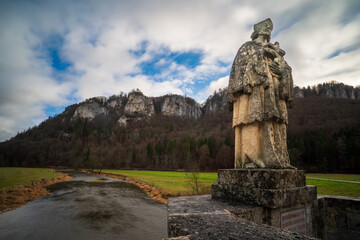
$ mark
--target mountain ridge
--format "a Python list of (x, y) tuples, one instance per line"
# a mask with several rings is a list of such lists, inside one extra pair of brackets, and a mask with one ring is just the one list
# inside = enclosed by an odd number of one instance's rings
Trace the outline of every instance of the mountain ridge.
[[(133, 168), (166, 170), (167, 169), (191, 169), (195, 163), (200, 170), (211, 170), (233, 167), (234, 133), (232, 126), (232, 113), (228, 111), (226, 88), (215, 92), (201, 105), (191, 98), (172, 94), (156, 97), (148, 97), (138, 90), (108, 97), (95, 97), (66, 107), (62, 113), (49, 118), (37, 126), (18, 134), (10, 140), (0, 143), (0, 166), (56, 166), (97, 168)], [(321, 97), (320, 91), (313, 91), (314, 87), (301, 89), (304, 93), (304, 97), (295, 98), (294, 108), (289, 109), (288, 146), (292, 161), (300, 168), (322, 171), (354, 171), (360, 168), (360, 151), (360, 142), (355, 139), (360, 139), (360, 103), (355, 91), (353, 95), (355, 99), (344, 99), (345, 95), (338, 94), (331, 97)], [(344, 153), (352, 162), (343, 166), (339, 161), (344, 161)], [(312, 166), (313, 159), (323, 165), (317, 169)], [(322, 146), (321, 149), (330, 149), (318, 153), (314, 146)], [(315, 144), (308, 144), (310, 140)]]

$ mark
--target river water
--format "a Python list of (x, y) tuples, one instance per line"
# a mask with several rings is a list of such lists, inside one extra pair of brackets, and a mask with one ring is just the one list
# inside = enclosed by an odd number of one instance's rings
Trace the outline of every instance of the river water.
[(9, 240), (14, 239), (18, 240), (25, 239), (33, 240), (48, 239), (54, 240), (111, 239), (127, 239), (131, 240), (142, 239), (161, 239), (167, 237), (167, 212), (166, 205), (158, 203), (151, 199), (135, 185), (119, 180), (96, 175), (90, 175), (78, 172), (67, 172), (74, 177), (71, 181), (57, 183), (47, 187), (54, 195), (45, 196), (31, 202), (15, 210), (0, 214), (0, 239)]

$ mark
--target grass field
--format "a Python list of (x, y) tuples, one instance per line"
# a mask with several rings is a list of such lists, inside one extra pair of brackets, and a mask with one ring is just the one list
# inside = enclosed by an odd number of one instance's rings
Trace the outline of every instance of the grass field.
[[(194, 181), (191, 173), (181, 172), (157, 171), (145, 171), (123, 170), (102, 170), (105, 172), (119, 174), (127, 176), (135, 180), (141, 181), (149, 184), (155, 187), (164, 193), (168, 193), (174, 196), (183, 195), (191, 195), (196, 194), (191, 185)], [(217, 182), (217, 173), (199, 173), (198, 177), (198, 181), (201, 188), (201, 193), (207, 194), (211, 192), (211, 185)]]
[[(183, 195), (191, 195), (196, 194), (190, 184), (194, 182), (191, 173), (179, 172), (155, 171), (116, 170), (103, 170), (106, 172), (124, 175), (139, 181), (145, 182), (157, 188), (165, 193), (169, 193), (174, 196)], [(330, 174), (307, 174), (307, 185), (316, 185), (318, 188), (318, 194), (356, 197), (360, 197), (360, 183), (352, 183), (314, 179), (309, 178), (316, 178), (337, 180), (352, 181), (360, 182), (360, 175)], [(206, 194), (211, 192), (211, 184), (217, 183), (217, 173), (199, 173), (198, 179), (200, 184), (202, 187), (202, 193)]]
[[(306, 181), (307, 185), (313, 185), (317, 186), (318, 194), (329, 195), (345, 196), (354, 197), (360, 197), (360, 180), (360, 175), (333, 174), (307, 174), (307, 179)], [(359, 182), (359, 183), (341, 182), (342, 181), (350, 181)], [(319, 180), (321, 179), (330, 179), (328, 180)], [(315, 177), (317, 179), (311, 179)], [(337, 180), (335, 181), (329, 181), (331, 180)]]
[(23, 185), (32, 184), (30, 183), (40, 181), (43, 179), (51, 179), (61, 177), (62, 175), (58, 173), (54, 173), (51, 169), (41, 168), (19, 168), (1, 167), (0, 170), (0, 190), (2, 190), (6, 191), (16, 186)]

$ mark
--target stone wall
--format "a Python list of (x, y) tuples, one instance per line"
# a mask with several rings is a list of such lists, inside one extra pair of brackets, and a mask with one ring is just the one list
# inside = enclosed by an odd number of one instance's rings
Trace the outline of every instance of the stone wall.
[(316, 202), (312, 205), (313, 219), (313, 233), (315, 237), (327, 240), (338, 239), (360, 239), (360, 198), (343, 197), (335, 196), (319, 196)]

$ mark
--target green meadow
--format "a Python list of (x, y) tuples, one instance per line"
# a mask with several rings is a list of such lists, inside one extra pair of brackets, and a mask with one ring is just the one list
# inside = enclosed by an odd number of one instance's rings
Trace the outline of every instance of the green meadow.
[(7, 167), (0, 167), (0, 190), (6, 191), (12, 188), (17, 186), (31, 184), (32, 182), (36, 182), (40, 181), (44, 179), (51, 179), (61, 177), (62, 175), (58, 173), (54, 173), (51, 169), (43, 168), (27, 168)]
[[(144, 182), (160, 190), (161, 192), (169, 194), (172, 196), (190, 195), (194, 195), (195, 192), (192, 186), (194, 182), (194, 178), (191, 173), (183, 172), (159, 171), (146, 171), (124, 170), (102, 170), (105, 172), (124, 175), (138, 181)], [(200, 188), (200, 193), (206, 194), (211, 192), (211, 185), (217, 182), (217, 173), (213, 172), (207, 172), (205, 173), (198, 173), (197, 177)]]
[[(360, 175), (334, 174), (307, 174), (306, 185), (313, 185), (317, 186), (318, 194), (327, 195), (347, 196), (352, 197), (360, 197)], [(353, 181), (351, 182), (344, 182), (346, 181)]]
[[(139, 181), (147, 183), (155, 187), (161, 191), (169, 194), (173, 196), (188, 195), (194, 195), (195, 192), (192, 186), (194, 182), (194, 179), (191, 173), (181, 172), (159, 171), (147, 171), (125, 170), (106, 170), (102, 171), (105, 172), (123, 175)], [(351, 181), (360, 182), (360, 175), (332, 174), (307, 174), (307, 179), (306, 181), (307, 185), (313, 185), (317, 186), (318, 194), (356, 197), (360, 197), (360, 183), (340, 182), (343, 181)], [(213, 172), (214, 173), (198, 173), (198, 179), (199, 185), (203, 194), (209, 194), (211, 191), (211, 185), (217, 182), (217, 173)], [(316, 179), (310, 179), (312, 178), (318, 178)]]

